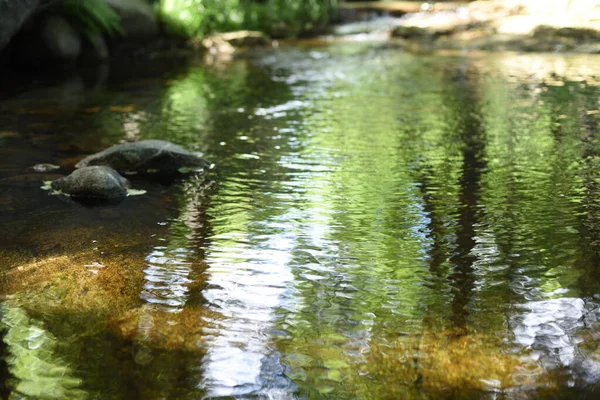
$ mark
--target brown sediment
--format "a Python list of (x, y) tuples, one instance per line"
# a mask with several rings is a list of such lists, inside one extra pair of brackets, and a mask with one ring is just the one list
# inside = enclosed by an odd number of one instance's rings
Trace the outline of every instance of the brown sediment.
[(551, 391), (556, 382), (536, 363), (510, 351), (500, 336), (460, 331), (427, 331), (421, 334), (407, 334), (388, 339), (377, 337), (357, 348), (348, 337), (334, 334), (289, 341), (283, 340), (278, 346), (286, 356), (284, 360), (297, 383), (320, 393), (337, 392), (351, 393), (354, 398), (400, 399), (480, 398), (487, 393), (506, 391), (523, 393), (543, 387)]
[(372, 343), (365, 369), (369, 375), (383, 381), (394, 382), (403, 381), (407, 387), (418, 387), (430, 396), (444, 395), (461, 392), (481, 392), (492, 389), (505, 389), (515, 386), (513, 375), (523, 363), (516, 355), (501, 352), (501, 340), (494, 336), (477, 334), (461, 335), (438, 333), (426, 333), (419, 337), (410, 337), (398, 339), (387, 343)]
[[(141, 343), (150, 348), (199, 352), (203, 351), (202, 340), (204, 327), (214, 327), (220, 315), (202, 306), (187, 305), (175, 310), (146, 303), (139, 297), (145, 282), (144, 270), (146, 266), (147, 248), (136, 243), (134, 234), (127, 246), (118, 246), (119, 237), (108, 242), (103, 241), (103, 254), (97, 249), (84, 250), (72, 248), (50, 249), (44, 257), (33, 258), (28, 252), (2, 251), (2, 259), (12, 267), (0, 273), (0, 294), (26, 311), (32, 318), (39, 318), (53, 324), (58, 320), (69, 324), (84, 325), (87, 333), (108, 331), (123, 340)], [(189, 285), (191, 292), (205, 285), (204, 265), (196, 265), (191, 272), (195, 277)], [(86, 237), (84, 229), (82, 235)]]
[(217, 328), (220, 315), (206, 307), (198, 306), (189, 306), (176, 311), (161, 308), (150, 305), (146, 305), (130, 310), (110, 320), (109, 325), (110, 329), (123, 339), (133, 341), (155, 349), (170, 350), (177, 350), (189, 352), (198, 352), (203, 353), (205, 349), (204, 342), (206, 335), (205, 328)]
[(82, 251), (74, 254), (51, 256), (16, 266), (0, 275), (2, 294), (18, 299), (18, 303), (32, 313), (39, 313), (74, 310), (84, 313), (92, 312), (97, 315), (122, 312), (137, 305), (139, 301), (139, 289), (143, 282), (143, 258), (124, 254), (120, 254), (99, 258), (95, 251)]
[[(102, 314), (112, 313), (138, 306), (140, 288), (143, 283), (143, 271), (148, 250), (147, 238), (151, 236), (149, 231), (144, 234), (140, 232), (128, 234), (120, 231), (126, 227), (107, 227), (105, 220), (98, 223), (82, 221), (79, 227), (67, 229), (57, 229), (54, 225), (63, 213), (58, 213), (55, 218), (50, 218), (37, 224), (34, 230), (8, 223), (6, 228), (20, 234), (16, 238), (12, 238), (11, 246), (1, 251), (0, 255), (4, 262), (0, 274), (0, 295), (13, 297), (29, 311), (37, 313), (61, 311)], [(127, 241), (122, 240), (127, 234)], [(110, 213), (105, 216), (110, 219)]]
[(132, 104), (127, 104), (129, 105), (110, 106), (109, 109), (110, 111), (123, 113), (130, 112), (136, 109), (136, 105)]

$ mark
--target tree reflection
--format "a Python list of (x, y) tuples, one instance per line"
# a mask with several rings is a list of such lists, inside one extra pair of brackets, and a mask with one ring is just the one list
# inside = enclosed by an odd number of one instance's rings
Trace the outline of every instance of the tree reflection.
[(450, 259), (451, 263), (455, 265), (453, 271), (449, 277), (453, 283), (454, 296), (451, 304), (453, 325), (460, 329), (466, 329), (469, 317), (469, 307), (475, 288), (475, 278), (473, 274), (473, 265), (477, 260), (477, 256), (472, 252), (476, 245), (477, 228), (482, 210), (480, 206), (480, 195), (482, 175), (486, 167), (485, 154), (485, 130), (482, 124), (483, 117), (479, 103), (480, 97), (476, 74), (467, 71), (463, 67), (452, 70), (452, 74), (447, 75), (445, 89), (449, 92), (445, 97), (445, 102), (449, 110), (447, 117), (454, 121), (453, 131), (449, 133), (450, 137), (454, 136), (461, 142), (462, 156), (462, 170), (459, 184), (461, 189), (459, 196), (461, 205), (457, 220), (458, 228), (456, 234), (456, 246)]

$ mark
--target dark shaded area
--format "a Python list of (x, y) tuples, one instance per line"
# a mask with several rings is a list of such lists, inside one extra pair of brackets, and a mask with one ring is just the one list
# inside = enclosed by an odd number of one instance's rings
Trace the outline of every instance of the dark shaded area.
[(452, 134), (460, 140), (463, 160), (460, 182), (460, 208), (457, 220), (458, 227), (455, 248), (449, 260), (454, 266), (450, 278), (453, 282), (451, 286), (455, 291), (451, 306), (454, 326), (460, 329), (467, 328), (469, 316), (469, 306), (474, 287), (473, 264), (478, 258), (471, 252), (475, 246), (476, 227), (480, 219), (480, 213), (479, 202), (482, 176), (486, 168), (485, 153), (485, 146), (486, 140), (479, 103), (480, 90), (477, 86), (477, 73), (466, 71), (466, 67), (459, 67), (447, 73), (447, 95), (446, 102), (454, 113), (448, 116), (454, 122)]
[(0, 25), (0, 51), (8, 44), (12, 37), (26, 20), (32, 15), (38, 6), (40, 0), (2, 0), (0, 3), (0, 14), (2, 17)]

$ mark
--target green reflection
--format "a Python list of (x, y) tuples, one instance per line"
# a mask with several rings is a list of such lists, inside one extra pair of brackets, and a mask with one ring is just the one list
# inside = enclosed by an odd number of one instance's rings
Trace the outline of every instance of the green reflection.
[[(82, 136), (94, 136), (105, 122), (112, 132), (101, 140), (162, 138), (202, 152), (217, 165), (208, 180), (191, 178), (172, 185), (147, 181), (147, 194), (131, 201), (148, 201), (100, 218), (77, 211), (64, 225), (52, 212), (39, 211), (58, 226), (37, 241), (42, 243), (54, 234), (66, 243), (84, 234), (72, 228), (83, 220), (93, 234), (119, 233), (109, 248), (112, 252), (104, 289), (92, 276), (76, 274), (79, 264), (64, 256), (78, 246), (55, 250), (57, 258), (23, 265), (46, 268), (46, 274), (30, 281), (17, 273), (6, 274), (9, 290), (26, 297), (28, 283), (48, 280), (52, 286), (26, 308), (56, 343), (49, 356), (95, 394), (105, 387), (108, 396), (192, 398), (212, 393), (265, 396), (268, 389), (310, 398), (429, 398), (536, 397), (541, 386), (558, 393), (571, 383), (577, 394), (588, 394), (586, 361), (597, 359), (596, 317), (598, 286), (598, 169), (598, 83), (580, 72), (595, 59), (570, 60), (560, 69), (555, 58), (512, 55), (465, 56), (409, 55), (389, 47), (361, 43), (284, 49), (260, 57), (216, 65), (197, 65), (154, 82), (103, 92), (110, 101), (95, 114), (76, 116), (77, 127), (96, 121)], [(545, 66), (558, 73), (531, 72), (523, 64)], [(133, 220), (145, 220), (150, 227), (128, 225)], [(129, 214), (142, 208), (154, 210), (148, 214)], [(134, 249), (117, 246), (138, 240)], [(581, 317), (572, 321), (563, 315), (570, 313)]]
[(9, 398), (14, 399), (30, 398), (45, 399), (83, 399), (88, 398), (88, 394), (80, 389), (82, 382), (76, 375), (72, 367), (62, 360), (57, 350), (57, 339), (43, 327), (41, 323), (30, 318), (21, 308), (3, 303), (1, 324), (4, 331), (3, 340), (8, 355), (7, 360), (9, 373), (13, 378), (9, 381), (12, 391)]
[[(313, 172), (293, 178), (303, 200), (297, 202), (302, 221), (290, 266), (294, 274), (294, 312), (283, 311), (281, 326), (289, 338), (277, 340), (290, 376), (308, 396), (334, 396), (372, 398), (373, 393), (386, 397), (379, 385), (398, 385), (405, 388), (395, 395), (420, 397), (458, 391), (478, 397), (484, 391), (516, 385), (519, 361), (499, 339), (511, 340), (513, 334), (505, 329), (513, 306), (528, 300), (579, 294), (578, 283), (583, 270), (575, 268), (589, 252), (580, 232), (582, 191), (579, 123), (561, 115), (576, 115), (577, 102), (588, 99), (590, 89), (567, 82), (565, 86), (542, 90), (536, 85), (507, 84), (500, 76), (481, 73), (479, 65), (468, 60), (447, 59), (423, 74), (423, 61), (405, 55), (362, 70), (329, 65), (322, 75), (342, 72), (355, 78), (351, 87), (337, 81), (330, 90), (343, 90), (343, 95), (310, 98), (318, 111), (305, 117), (300, 126), (293, 127), (303, 148), (286, 158), (289, 165)], [(416, 369), (404, 375), (391, 364), (380, 369), (381, 357), (417, 363)], [(471, 368), (460, 363), (467, 354), (476, 354), (484, 367), (470, 377), (465, 372)], [(464, 355), (426, 350), (430, 347), (455, 345), (466, 351)], [(447, 377), (428, 370), (445, 364), (444, 357), (456, 360), (446, 362)], [(406, 345), (395, 347), (397, 335), (406, 335)], [(410, 82), (394, 86), (407, 73), (412, 73)], [(449, 340), (437, 335), (450, 327)], [(552, 96), (539, 102), (538, 93)], [(491, 336), (471, 336), (481, 330)], [(390, 107), (392, 101), (401, 102), (397, 108)], [(336, 118), (322, 117), (325, 110)], [(381, 68), (387, 72), (383, 77), (377, 75)], [(463, 374), (463, 380), (452, 379)]]

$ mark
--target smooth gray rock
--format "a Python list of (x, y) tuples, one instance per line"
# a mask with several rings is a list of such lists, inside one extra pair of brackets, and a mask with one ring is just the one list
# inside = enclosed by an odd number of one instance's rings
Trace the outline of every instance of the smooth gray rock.
[(39, 0), (0, 0), (0, 50), (2, 50), (8, 43), (13, 36), (34, 12), (38, 6)]
[(169, 142), (160, 140), (144, 140), (142, 141), (122, 144), (111, 147), (105, 150), (87, 157), (76, 164), (76, 168), (79, 168), (98, 165), (111, 167), (120, 172), (127, 173), (175, 173), (182, 168), (209, 168), (210, 164), (199, 156), (186, 150), (179, 146)]
[(41, 41), (49, 53), (50, 58), (62, 61), (73, 61), (77, 59), (81, 53), (82, 45), (80, 35), (63, 17), (56, 15), (45, 15), (40, 22), (41, 26)]
[(33, 24), (28, 24), (27, 28), (24, 28), (19, 39), (19, 45), (15, 52), (15, 59), (18, 64), (31, 65), (38, 67), (40, 66), (45, 67), (45, 63), (66, 63), (75, 61), (80, 55), (82, 50), (82, 41), (80, 35), (70, 24), (66, 19), (59, 15), (55, 14), (44, 14), (36, 18)]
[(145, 40), (153, 38), (158, 34), (158, 23), (154, 12), (151, 6), (146, 2), (142, 0), (102, 0), (106, 3), (119, 15), (126, 39), (139, 40)]
[(122, 198), (128, 195), (129, 182), (116, 171), (111, 168), (100, 166), (93, 166), (76, 170), (69, 175), (51, 182), (50, 185), (53, 189), (77, 198), (94, 199), (104, 199), (109, 200)]

